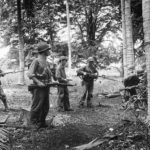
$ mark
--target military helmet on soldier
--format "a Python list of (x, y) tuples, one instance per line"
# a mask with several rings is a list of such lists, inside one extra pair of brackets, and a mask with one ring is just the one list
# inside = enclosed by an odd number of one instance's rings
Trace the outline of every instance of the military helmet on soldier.
[(37, 50), (38, 48), (38, 53), (42, 53), (51, 49), (52, 48), (48, 46), (50, 45), (44, 44), (39, 44)]
[(87, 60), (87, 62), (94, 62), (94, 61), (93, 57), (89, 57)]
[(66, 60), (68, 60), (66, 56), (62, 56), (59, 58), (59, 62), (63, 61), (64, 60), (68, 61)]

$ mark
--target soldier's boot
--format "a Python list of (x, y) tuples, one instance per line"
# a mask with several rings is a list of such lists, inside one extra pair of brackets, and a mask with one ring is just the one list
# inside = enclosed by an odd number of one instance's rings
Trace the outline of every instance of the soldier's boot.
[(85, 101), (86, 97), (86, 93), (84, 93), (84, 94), (81, 98), (79, 102), (79, 108), (83, 108), (84, 106)]
[(82, 98), (79, 103), (79, 108), (83, 108), (84, 106), (84, 100)]
[(90, 94), (87, 99), (87, 106), (88, 108), (92, 108), (93, 106), (91, 101), (92, 95), (93, 94)]
[(8, 111), (9, 110), (7, 102), (5, 95), (3, 98), (2, 96), (2, 101), (4, 105), (5, 109), (5, 111)]

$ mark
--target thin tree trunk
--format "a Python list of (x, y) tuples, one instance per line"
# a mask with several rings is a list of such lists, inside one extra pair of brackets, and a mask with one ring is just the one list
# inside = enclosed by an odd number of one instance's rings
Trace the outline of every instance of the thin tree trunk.
[(124, 77), (128, 76), (127, 75), (127, 56), (126, 41), (126, 30), (125, 15), (125, 0), (121, 0), (121, 5), (122, 19), (122, 25), (123, 39), (123, 67)]
[(22, 29), (21, 14), (21, 0), (17, 0), (17, 5), (18, 19), (18, 27), (19, 41), (19, 46), (20, 44), (19, 49), (19, 62), (20, 70), (23, 72), (20, 72), (19, 79), (18, 83), (22, 85), (26, 84), (25, 83), (24, 72), (24, 43), (22, 34), (21, 29)]
[(71, 63), (72, 65), (71, 56), (71, 43), (70, 30), (70, 22), (69, 11), (68, 0), (64, 1), (66, 2), (66, 6), (67, 20), (68, 34), (68, 52), (69, 50), (68, 55), (68, 67), (70, 73), (71, 70)]
[[(50, 16), (50, 0), (48, 0), (48, 16), (49, 16), (49, 29), (48, 29), (48, 32), (49, 32), (49, 44), (51, 46), (51, 49), (53, 51), (54, 43), (53, 43), (53, 32), (52, 32), (52, 27), (51, 27), (53, 23), (53, 21), (51, 22), (51, 16)], [(54, 14), (54, 10), (55, 10), (55, 8), (53, 8), (53, 14)], [(56, 7), (54, 6), (54, 7)]]
[(142, 4), (143, 20), (144, 36), (145, 47), (144, 47), (146, 54), (146, 61), (147, 75), (147, 79), (148, 83), (147, 87), (148, 95), (148, 118), (150, 121), (150, 108), (149, 110), (150, 106), (150, 0), (142, 0)]
[(131, 11), (131, 0), (125, 0), (125, 14), (126, 30), (126, 36), (127, 48), (126, 46), (127, 52), (127, 67), (129, 67), (133, 65), (134, 63), (134, 58), (133, 43), (133, 35), (132, 26)]

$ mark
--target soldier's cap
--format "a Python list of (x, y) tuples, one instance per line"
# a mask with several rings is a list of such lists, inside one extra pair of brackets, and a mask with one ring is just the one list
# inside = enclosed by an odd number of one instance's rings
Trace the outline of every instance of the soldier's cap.
[(134, 67), (136, 66), (132, 65), (128, 67), (128, 70), (134, 70), (136, 68)]
[(144, 73), (144, 70), (137, 70), (137, 75), (140, 75)]
[(43, 53), (41, 52), (47, 51), (51, 49), (52, 48), (48, 46), (50, 45), (44, 44), (39, 44), (37, 49), (38, 51), (38, 53)]
[(10, 39), (10, 43), (13, 43), (18, 42), (18, 38), (16, 37)]
[(89, 57), (87, 60), (87, 62), (94, 62), (94, 61), (93, 57)]
[(65, 56), (61, 56), (59, 59), (59, 63), (60, 62), (64, 60), (68, 61), (67, 60), (69, 59)]
[(33, 55), (34, 54), (37, 54), (38, 52), (38, 50), (37, 49), (33, 49), (33, 47), (31, 51)]

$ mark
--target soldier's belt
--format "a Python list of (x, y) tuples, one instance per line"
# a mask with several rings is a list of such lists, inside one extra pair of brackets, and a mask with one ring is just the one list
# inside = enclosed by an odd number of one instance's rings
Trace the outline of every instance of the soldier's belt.
[(42, 88), (53, 87), (60, 86), (64, 86), (62, 87), (67, 86), (77, 86), (75, 84), (61, 83), (55, 82), (51, 82), (53, 83), (48, 83), (44, 85), (46, 86), (39, 86), (35, 84), (32, 84), (28, 85), (28, 90), (31, 91), (35, 89)]

